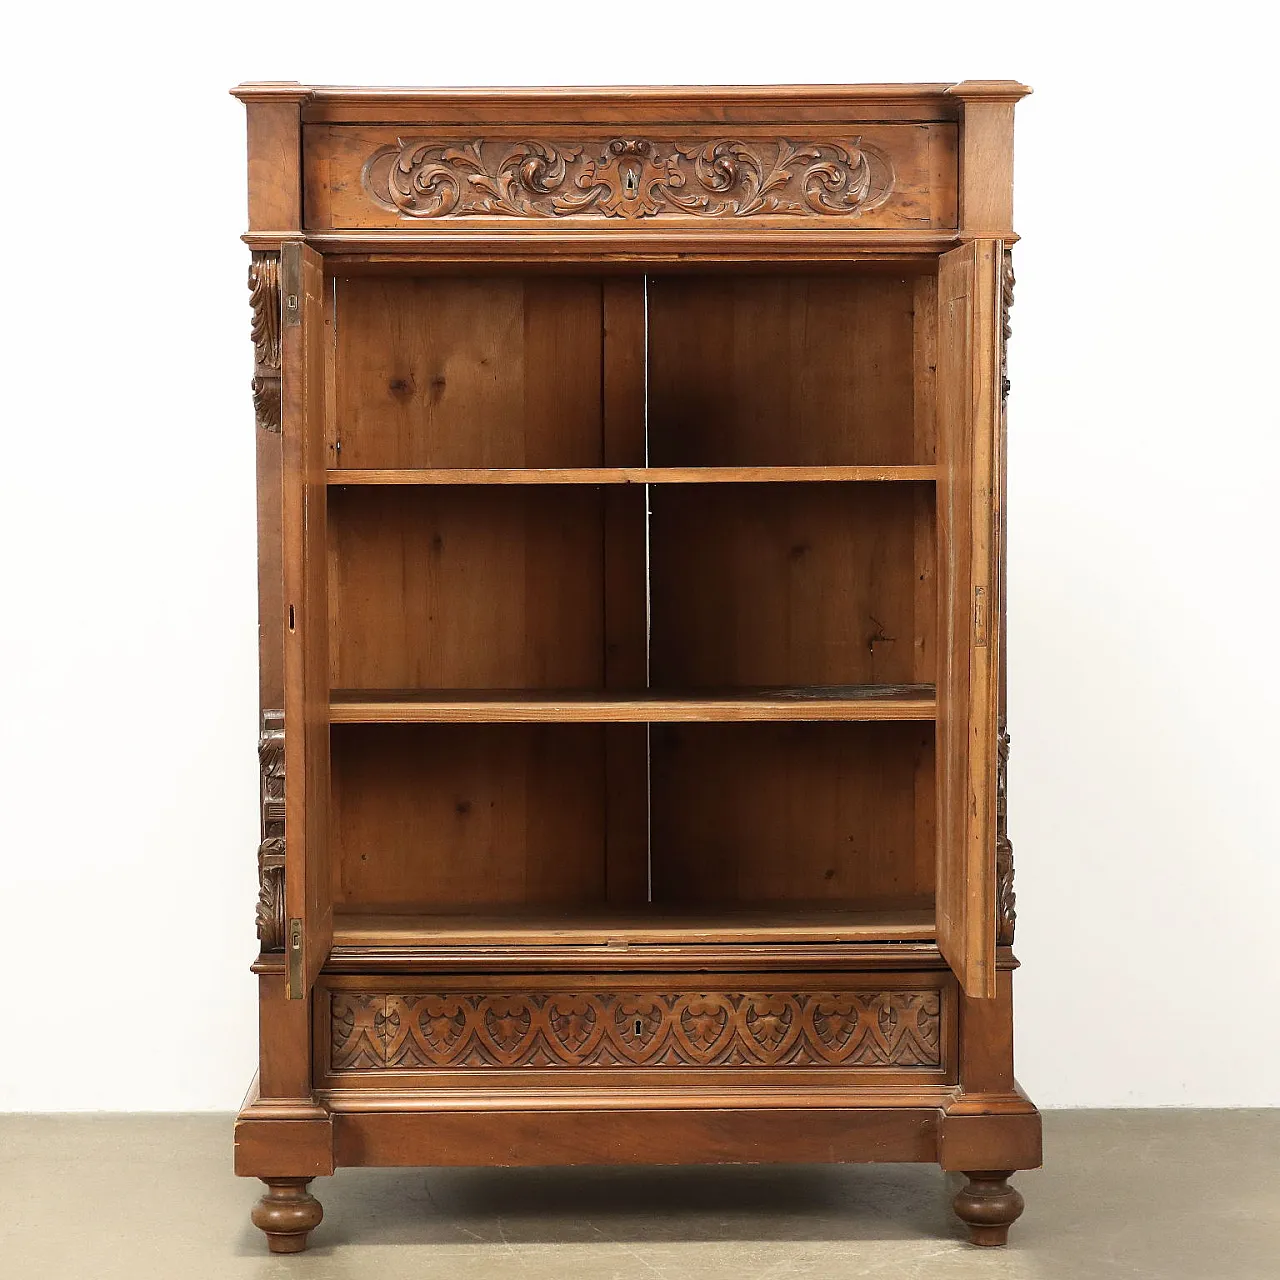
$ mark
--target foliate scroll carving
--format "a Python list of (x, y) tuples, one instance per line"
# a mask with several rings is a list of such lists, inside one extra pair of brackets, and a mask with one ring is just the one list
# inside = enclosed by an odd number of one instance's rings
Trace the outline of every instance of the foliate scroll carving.
[(260, 429), (277, 432), (281, 430), (281, 368), (280, 333), (279, 255), (275, 253), (253, 252), (251, 259), (248, 282), (251, 296), (252, 319), (251, 332), (254, 348), (254, 375), (251, 383), (257, 424)]
[(377, 204), (406, 218), (423, 219), (468, 216), (542, 218), (573, 216), (643, 218), (662, 216), (743, 217), (768, 214), (794, 216), (856, 216), (883, 205), (894, 189), (894, 169), (887, 154), (857, 137), (796, 143), (786, 139), (663, 139), (629, 136), (591, 141), (479, 139), (464, 142), (411, 136), (374, 151), (362, 168), (363, 187)]
[(1000, 945), (1013, 945), (1016, 925), (1016, 897), (1014, 889), (1014, 865), (1013, 848), (1007, 832), (1007, 770), (1010, 739), (1002, 717), (998, 726), (998, 742), (996, 792), (996, 860), (997, 882), (997, 940)]
[(258, 851), (259, 895), (256, 916), (257, 932), (263, 952), (283, 952), (285, 948), (285, 821), (284, 798), (285, 769), (283, 712), (278, 710), (263, 711), (259, 748), (261, 801), (261, 840)]
[(641, 1067), (941, 1068), (941, 996), (938, 990), (780, 993), (704, 992), (617, 992), (447, 993), (376, 995), (336, 991), (331, 994), (331, 1068), (335, 1071), (398, 1069)]

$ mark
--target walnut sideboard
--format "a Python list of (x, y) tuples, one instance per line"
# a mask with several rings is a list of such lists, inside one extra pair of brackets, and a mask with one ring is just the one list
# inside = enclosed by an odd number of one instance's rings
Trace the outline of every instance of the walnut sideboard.
[(341, 1166), (918, 1161), (968, 1175), (954, 1205), (975, 1244), (1002, 1244), (1023, 1203), (1008, 1176), (1041, 1161), (1040, 1117), (1012, 1075), (1013, 863), (1005, 826), (1003, 490), (1011, 265), (1014, 81), (954, 84), (692, 89), (382, 90), (255, 82), (233, 90), (247, 108), (261, 621), (260, 1067), (236, 1126), (236, 1171), (267, 1183), (253, 1217), (275, 1252), (300, 1251), (322, 1216), (309, 1184)]

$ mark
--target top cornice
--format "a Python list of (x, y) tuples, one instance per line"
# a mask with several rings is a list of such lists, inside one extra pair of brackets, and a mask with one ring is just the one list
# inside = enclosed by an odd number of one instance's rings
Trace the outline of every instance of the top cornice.
[(826, 85), (656, 86), (595, 86), (443, 88), (304, 85), (294, 81), (243, 82), (229, 92), (242, 101), (290, 101), (315, 103), (456, 105), (557, 103), (596, 106), (612, 103), (660, 106), (679, 103), (706, 104), (764, 105), (781, 101), (811, 105), (844, 102), (919, 102), (950, 97), (970, 101), (1016, 101), (1032, 91), (1016, 81), (971, 81), (955, 83), (914, 83)]
[(958, 98), (965, 102), (1003, 102), (1014, 103), (1033, 92), (1029, 87), (1015, 81), (983, 80), (971, 80), (952, 85), (944, 91), (947, 96)]
[(957, 121), (968, 103), (1014, 103), (1031, 91), (1016, 81), (967, 81), (956, 84), (936, 83), (829, 85), (653, 86), (587, 86), (479, 88), (430, 88), (303, 85), (295, 82), (248, 82), (230, 91), (248, 105), (297, 104), (303, 123), (383, 125), (566, 124), (617, 127), (679, 121), (726, 125), (828, 123), (851, 124), (885, 122), (918, 123)]
[(303, 103), (311, 100), (315, 92), (312, 87), (303, 85), (295, 81), (269, 81), (265, 82), (244, 82), (232, 88), (229, 92), (243, 102), (294, 102)]

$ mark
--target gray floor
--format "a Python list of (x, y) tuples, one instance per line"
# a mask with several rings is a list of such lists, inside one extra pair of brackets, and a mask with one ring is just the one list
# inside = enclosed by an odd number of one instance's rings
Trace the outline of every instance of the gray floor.
[(1058, 1112), (1046, 1116), (1046, 1168), (1017, 1178), (1028, 1206), (1005, 1251), (969, 1248), (947, 1204), (955, 1184), (934, 1168), (920, 1166), (601, 1170), (347, 1170), (313, 1184), (327, 1211), (306, 1255), (272, 1259), (247, 1218), (259, 1184), (231, 1176), (229, 1116), (0, 1116), (0, 1276), (5, 1280), (234, 1280), (239, 1277), (329, 1280), (515, 1276), (625, 1280), (779, 1280), (795, 1277), (1059, 1278), (1152, 1277), (1159, 1280), (1280, 1278), (1280, 1112)]

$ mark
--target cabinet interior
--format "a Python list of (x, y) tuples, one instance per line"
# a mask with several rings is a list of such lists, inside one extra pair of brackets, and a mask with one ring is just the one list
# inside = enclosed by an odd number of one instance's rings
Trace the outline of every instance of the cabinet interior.
[(935, 687), (937, 679), (936, 271), (899, 265), (818, 273), (475, 276), (340, 274), (329, 280), (328, 544), (332, 888), (338, 942), (381, 929), (481, 936), (492, 920), (532, 938), (657, 936), (666, 921), (719, 938), (931, 937), (935, 887)]

